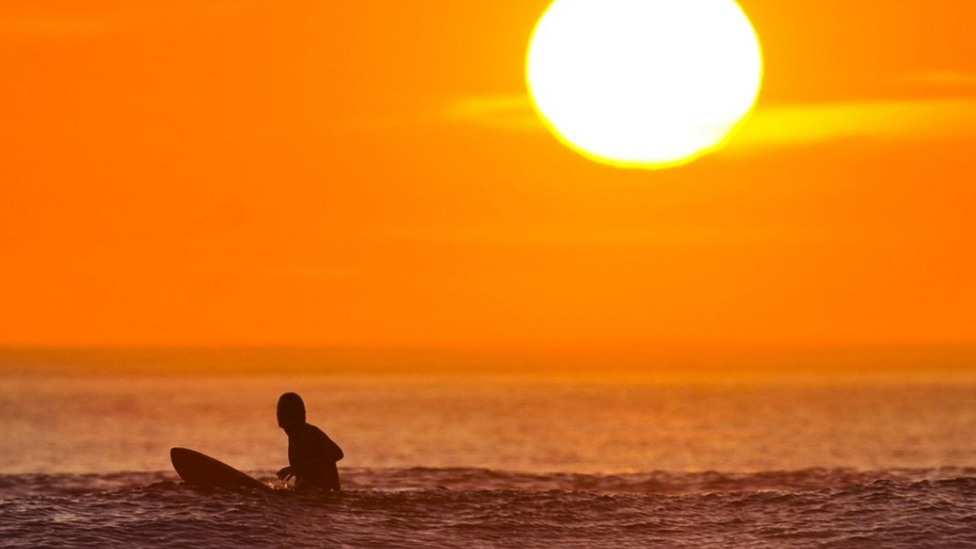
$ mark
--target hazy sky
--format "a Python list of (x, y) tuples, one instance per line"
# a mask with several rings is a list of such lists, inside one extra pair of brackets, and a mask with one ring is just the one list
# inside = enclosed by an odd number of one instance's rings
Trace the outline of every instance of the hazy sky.
[(658, 172), (623, 170), (592, 163), (560, 145), (535, 118), (525, 96), (523, 57), (532, 28), (547, 0), (321, 2), (214, 0), (45, 2), (4, 0), (0, 16), (0, 345), (344, 345), (481, 347), (976, 342), (976, 38), (976, 2), (952, 0), (742, 0), (766, 50), (766, 80), (758, 111), (726, 149), (686, 167)]

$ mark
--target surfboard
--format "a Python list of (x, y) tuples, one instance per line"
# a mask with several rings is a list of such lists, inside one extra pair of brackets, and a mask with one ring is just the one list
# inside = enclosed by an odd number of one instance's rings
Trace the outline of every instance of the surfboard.
[(267, 485), (240, 471), (220, 461), (196, 451), (184, 448), (174, 447), (171, 451), (171, 460), (175, 470), (186, 483), (191, 485), (220, 488), (243, 488), (270, 489)]

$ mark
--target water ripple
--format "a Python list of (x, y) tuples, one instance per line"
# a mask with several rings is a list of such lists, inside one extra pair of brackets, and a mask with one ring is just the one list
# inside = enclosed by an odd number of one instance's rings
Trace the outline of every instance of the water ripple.
[[(467, 469), (351, 471), (354, 488), (341, 494), (302, 493), (289, 490), (231, 492), (187, 487), (162, 474), (74, 475), (25, 475), (0, 477), (0, 546), (13, 548), (56, 547), (186, 547), (221, 548), (260, 547), (561, 547), (720, 547), (807, 548), (838, 547), (932, 548), (976, 547), (976, 480), (969, 470), (951, 469), (862, 473), (824, 470), (733, 475), (652, 472), (628, 475), (531, 475)], [(647, 491), (650, 480), (667, 490)], [(395, 485), (395, 481), (410, 478), (407, 488)]]

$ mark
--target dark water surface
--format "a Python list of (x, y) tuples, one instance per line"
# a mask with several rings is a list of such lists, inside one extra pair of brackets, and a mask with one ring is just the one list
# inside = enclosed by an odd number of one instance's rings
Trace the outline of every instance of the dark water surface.
[(0, 546), (21, 548), (56, 547), (513, 547), (754, 547), (758, 548), (845, 547), (920, 548), (976, 547), (976, 469), (908, 470), (868, 473), (834, 470), (732, 475), (655, 473), (620, 475), (527, 475), (471, 469), (405, 469), (347, 471), (349, 490), (339, 495), (278, 490), (267, 492), (198, 490), (177, 482), (169, 472), (102, 475), (8, 475), (0, 477), (4, 498), (0, 505)]

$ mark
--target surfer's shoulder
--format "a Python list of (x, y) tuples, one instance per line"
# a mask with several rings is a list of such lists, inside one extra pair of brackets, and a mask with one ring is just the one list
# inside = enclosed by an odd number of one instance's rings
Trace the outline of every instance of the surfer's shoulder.
[(328, 438), (328, 437), (323, 430), (316, 426), (311, 424), (307, 424), (308, 434), (318, 438), (323, 437)]

